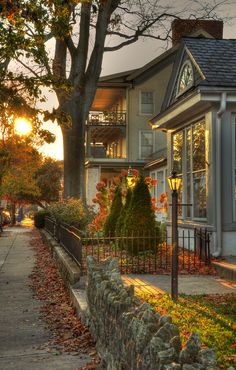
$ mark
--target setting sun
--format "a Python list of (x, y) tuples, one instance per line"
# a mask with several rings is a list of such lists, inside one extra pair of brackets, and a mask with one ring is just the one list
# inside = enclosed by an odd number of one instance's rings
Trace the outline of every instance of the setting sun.
[(14, 127), (15, 131), (18, 135), (25, 135), (29, 134), (32, 130), (32, 126), (30, 122), (30, 121), (25, 118), (16, 118), (14, 123)]

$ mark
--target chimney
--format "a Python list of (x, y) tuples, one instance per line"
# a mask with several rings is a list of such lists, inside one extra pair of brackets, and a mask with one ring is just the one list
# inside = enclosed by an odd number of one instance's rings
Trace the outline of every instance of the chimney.
[[(198, 31), (202, 30), (206, 32), (213, 38), (218, 39), (222, 39), (223, 37), (223, 21), (215, 20), (203, 20), (197, 19), (199, 20), (181, 19), (175, 19), (172, 23), (171, 25), (172, 29), (172, 42), (173, 46), (177, 44), (181, 39), (183, 37), (190, 36), (194, 37), (194, 33)], [(199, 36), (199, 34), (196, 35)], [(204, 38), (204, 33), (203, 36)]]

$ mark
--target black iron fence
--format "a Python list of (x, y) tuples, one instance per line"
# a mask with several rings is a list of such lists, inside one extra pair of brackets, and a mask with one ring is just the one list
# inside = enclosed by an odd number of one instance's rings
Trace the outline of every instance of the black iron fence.
[(73, 227), (71, 227), (67, 225), (58, 225), (53, 219), (46, 217), (45, 220), (45, 228), (50, 234), (67, 252), (73, 259), (73, 260), (81, 266), (82, 266), (82, 243), (80, 235), (79, 230)]
[[(109, 256), (118, 258), (121, 273), (167, 273), (171, 271), (172, 250), (171, 237), (165, 230), (161, 233), (151, 234), (145, 234), (141, 232), (131, 236), (113, 237), (107, 237), (90, 235), (86, 235), (82, 240), (83, 252), (83, 267), (86, 272), (86, 257), (91, 254), (98, 262), (105, 259)], [(206, 229), (194, 230), (195, 231), (183, 230), (179, 233), (178, 253), (179, 271), (189, 273), (197, 273), (200, 269), (210, 265), (210, 235)]]
[[(130, 273), (169, 273), (171, 270), (172, 248), (171, 241), (171, 236), (165, 231), (153, 233), (145, 234), (141, 232), (135, 235), (123, 236), (120, 237), (95, 235), (88, 234), (81, 237), (78, 229), (64, 225), (58, 226), (52, 219), (46, 218), (45, 225), (46, 229), (60, 244), (82, 268), (83, 273), (86, 274), (87, 268), (86, 262), (87, 256), (92, 255), (98, 263), (99, 262), (111, 256), (118, 259), (121, 273), (129, 274)], [(179, 243), (178, 251), (179, 271), (183, 273), (197, 273), (210, 265), (210, 234), (206, 229), (184, 230), (179, 231)]]

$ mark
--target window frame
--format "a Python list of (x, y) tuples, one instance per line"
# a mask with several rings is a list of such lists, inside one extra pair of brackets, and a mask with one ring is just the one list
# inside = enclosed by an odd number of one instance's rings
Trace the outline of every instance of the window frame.
[(235, 196), (236, 178), (236, 147), (235, 149), (236, 141), (236, 113), (233, 113), (232, 116), (233, 117), (232, 122), (232, 191), (233, 209), (233, 222), (236, 222), (236, 201)]
[(152, 134), (152, 148), (151, 155), (154, 152), (155, 138), (154, 132), (151, 130), (139, 130), (139, 159), (146, 159), (149, 157), (144, 157), (140, 154), (142, 154), (142, 133), (148, 133)]
[[(193, 127), (198, 123), (204, 123), (205, 127), (205, 143), (206, 141), (206, 121), (205, 117), (199, 117), (198, 119), (188, 123), (172, 133), (171, 138), (171, 168), (173, 168), (173, 147), (174, 137), (177, 133), (182, 132), (183, 134), (182, 169), (182, 173), (177, 174), (182, 177), (182, 200), (185, 205), (188, 199), (187, 198), (187, 174), (190, 173), (190, 180), (191, 184), (190, 197), (191, 197), (190, 202), (192, 205), (190, 209), (190, 216), (187, 216), (187, 206), (182, 207), (182, 215), (178, 218), (188, 221), (192, 221), (207, 222), (207, 204), (206, 207), (206, 217), (194, 217), (194, 195), (193, 184), (194, 174), (200, 172), (204, 171), (205, 175), (205, 181), (207, 184), (207, 178), (206, 155), (207, 157), (206, 150), (206, 144), (205, 147), (205, 165), (204, 169), (197, 170), (193, 170)], [(189, 129), (191, 130), (190, 153), (190, 171), (187, 171), (187, 130)]]
[[(145, 90), (139, 90), (139, 115), (142, 116), (152, 116), (154, 114), (155, 110), (155, 91), (153, 90), (143, 89)], [(153, 102), (152, 103), (153, 107), (152, 112), (148, 113), (146, 113), (142, 112), (142, 93), (152, 93), (152, 98)]]
[[(193, 66), (190, 60), (188, 59), (186, 60), (185, 60), (181, 67), (177, 81), (176, 97), (178, 98), (180, 96), (190, 89), (194, 84), (194, 71)], [(184, 69), (188, 64), (191, 67), (193, 79), (191, 84), (187, 85), (181, 92), (180, 89), (180, 83)]]

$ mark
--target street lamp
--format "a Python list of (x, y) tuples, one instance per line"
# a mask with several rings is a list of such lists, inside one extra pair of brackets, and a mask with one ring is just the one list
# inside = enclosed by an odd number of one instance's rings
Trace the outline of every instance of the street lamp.
[(127, 180), (127, 184), (129, 188), (132, 188), (135, 184), (133, 173), (131, 166), (130, 165), (128, 169)]
[(172, 260), (171, 283), (171, 296), (173, 300), (177, 300), (178, 298), (178, 192), (180, 188), (182, 182), (182, 178), (178, 177), (175, 171), (172, 171), (171, 175), (168, 179), (169, 186), (172, 191)]

